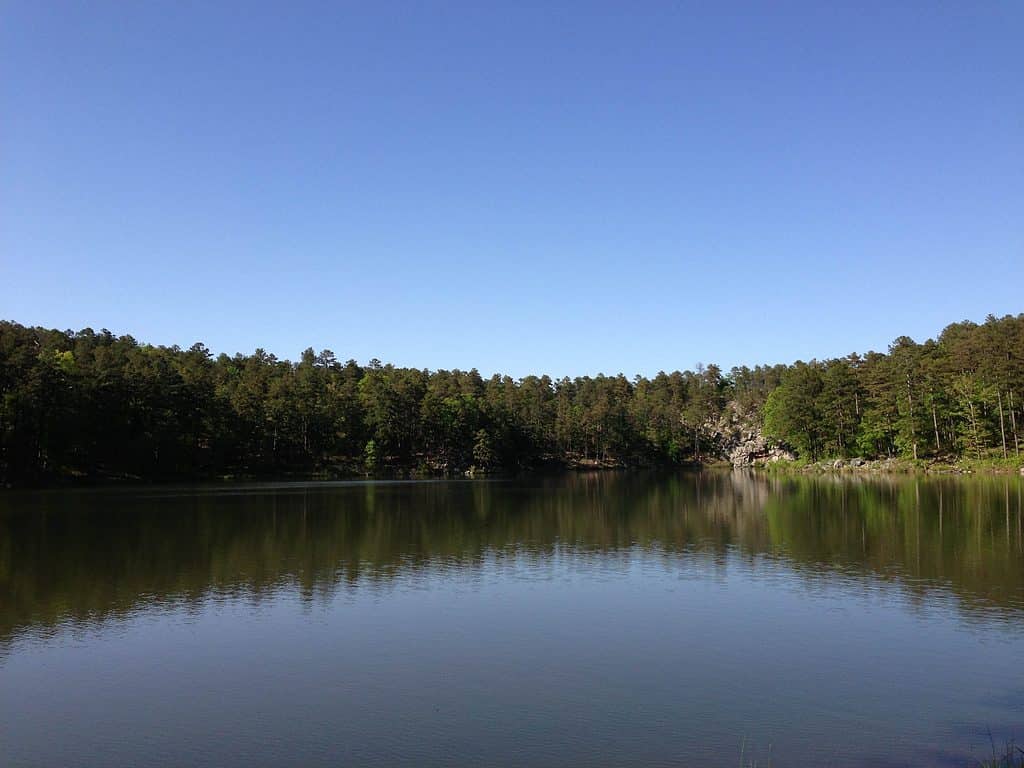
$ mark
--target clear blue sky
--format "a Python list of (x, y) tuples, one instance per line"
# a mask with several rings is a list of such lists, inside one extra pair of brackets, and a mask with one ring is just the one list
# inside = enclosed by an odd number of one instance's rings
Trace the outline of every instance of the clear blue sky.
[(950, 321), (1024, 312), (1024, 2), (578, 3), (532, 2), (7, 2), (0, 7), (0, 317), (32, 325), (103, 328), (162, 344), (205, 342), (216, 352), (266, 350), (294, 359), (305, 346), (332, 348), (339, 357), (435, 368), (477, 367), (484, 373), (651, 373), (707, 363), (780, 362), (883, 348), (898, 334), (926, 339)]

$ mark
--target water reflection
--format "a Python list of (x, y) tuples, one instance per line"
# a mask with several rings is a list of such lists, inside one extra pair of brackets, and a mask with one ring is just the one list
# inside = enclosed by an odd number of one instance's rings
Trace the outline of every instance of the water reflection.
[(741, 564), (768, 572), (779, 568), (813, 586), (821, 580), (843, 579), (868, 589), (877, 582), (894, 582), (917, 604), (954, 600), (964, 623), (981, 620), (1018, 626), (1024, 614), (1024, 537), (1020, 478), (776, 478), (740, 472), (706, 472), (668, 476), (605, 473), (510, 481), (481, 482), (252, 485), (186, 489), (57, 492), (0, 495), (0, 643), (62, 624), (101, 622), (145, 606), (197, 604), (210, 597), (263, 600), (288, 587), (311, 603), (357, 587), (386, 589), (397, 580), (410, 584), (429, 575), (464, 576), (509, 564), (562, 562), (598, 557), (606, 565), (629, 562), (635, 553), (666, 558), (670, 566), (708, 572)]

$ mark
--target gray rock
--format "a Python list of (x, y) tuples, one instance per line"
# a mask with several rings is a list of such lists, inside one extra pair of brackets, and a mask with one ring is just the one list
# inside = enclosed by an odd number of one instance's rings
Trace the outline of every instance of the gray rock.
[(761, 434), (757, 433), (740, 442), (732, 448), (729, 454), (730, 462), (736, 467), (748, 467), (758, 464), (770, 463), (782, 460), (792, 460), (796, 458), (793, 453), (779, 446), (775, 445)]

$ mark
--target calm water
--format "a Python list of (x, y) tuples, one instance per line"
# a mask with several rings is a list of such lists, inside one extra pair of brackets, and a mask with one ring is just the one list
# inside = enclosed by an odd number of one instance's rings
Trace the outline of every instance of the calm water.
[(491, 482), (258, 485), (0, 495), (0, 766), (661, 766), (734, 766), (772, 759), (774, 766), (965, 765), (990, 754), (989, 739), (1024, 738), (1024, 544), (1021, 479), (777, 479), (727, 472), (660, 476), (606, 474)]

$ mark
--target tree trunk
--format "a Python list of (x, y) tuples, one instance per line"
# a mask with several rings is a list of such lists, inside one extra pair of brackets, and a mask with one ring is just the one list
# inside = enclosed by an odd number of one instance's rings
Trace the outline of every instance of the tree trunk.
[(941, 452), (939, 430), (937, 420), (936, 409), (933, 401), (932, 408), (933, 424), (935, 435), (936, 453)]
[[(894, 431), (891, 418), (890, 413), (886, 413), (886, 427), (887, 455), (889, 458), (893, 458), (894, 446)], [(898, 408), (898, 401), (897, 403), (897, 410)]]
[(970, 408), (972, 430), (974, 438), (975, 450), (978, 459), (981, 460), (981, 446), (977, 426), (977, 422), (974, 404), (972, 400), (968, 399), (969, 410)]
[(1002, 404), (1001, 391), (997, 391), (999, 412), (1000, 427), (1002, 446), (1002, 450), (1004, 461), (1007, 457), (1007, 450), (1003, 408)]
[(1013, 392), (1011, 389), (1008, 393), (1011, 424), (1014, 437), (1015, 453), (1018, 457), (1020, 455), (1020, 451), (1016, 420), (1014, 411)]
[(911, 379), (908, 373), (906, 378), (907, 386), (907, 396), (909, 412), (911, 438), (913, 451), (913, 455), (915, 462), (918, 458), (918, 449), (916, 435), (916, 427), (914, 423), (914, 411), (912, 395)]

